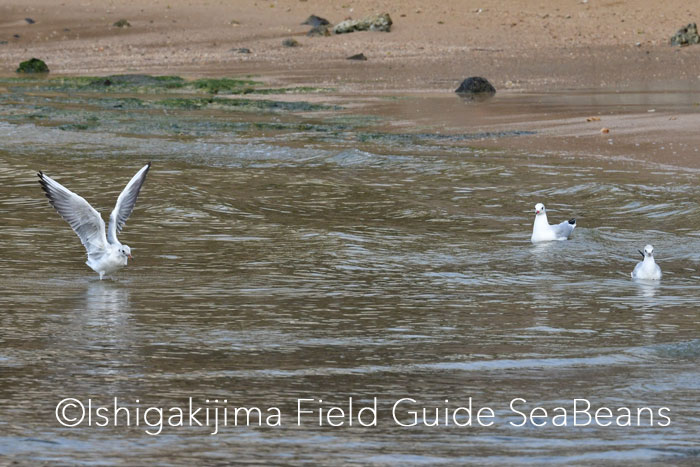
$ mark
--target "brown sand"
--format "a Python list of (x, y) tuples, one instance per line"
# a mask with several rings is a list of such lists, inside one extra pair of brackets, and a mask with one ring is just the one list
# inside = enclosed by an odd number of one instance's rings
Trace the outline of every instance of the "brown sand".
[[(342, 95), (430, 94), (451, 93), (465, 76), (485, 75), (499, 90), (499, 96), (530, 91), (545, 92), (594, 88), (643, 89), (647, 87), (700, 90), (700, 46), (670, 47), (667, 40), (678, 28), (700, 17), (700, 8), (690, 8), (687, 1), (540, 0), (396, 0), (386, 1), (348, 0), (335, 2), (316, 0), (239, 1), (169, 0), (140, 1), (6, 0), (0, 6), (0, 39), (9, 43), (0, 45), (0, 74), (11, 75), (19, 62), (33, 56), (46, 60), (54, 74), (101, 74), (141, 72), (193, 76), (255, 74), (275, 84), (301, 84), (333, 87)], [(640, 157), (673, 164), (699, 168), (700, 116), (686, 109), (680, 117), (672, 108), (650, 114), (646, 107), (637, 113), (615, 112), (602, 122), (585, 123), (586, 114), (542, 110), (509, 120), (501, 117), (463, 123), (443, 116), (439, 108), (430, 117), (434, 125), (444, 125), (446, 131), (470, 131), (490, 129), (498, 122), (505, 129), (537, 129), (539, 137), (520, 137), (504, 143), (540, 150), (579, 149), (583, 152)], [(309, 27), (299, 24), (311, 13), (334, 22), (380, 12), (389, 12), (395, 22), (391, 33), (363, 32), (326, 37), (305, 37)], [(644, 151), (645, 144), (677, 142), (678, 150), (665, 152)], [(365, 62), (347, 61), (346, 57), (362, 51), (369, 59)], [(282, 47), (283, 39), (292, 37), (302, 44), (296, 48)], [(124, 17), (132, 26), (118, 29), (111, 24)], [(234, 51), (241, 46), (251, 49), (251, 55)], [(610, 128), (610, 134), (600, 134), (602, 126)], [(37, 21), (28, 25), (26, 16)]]

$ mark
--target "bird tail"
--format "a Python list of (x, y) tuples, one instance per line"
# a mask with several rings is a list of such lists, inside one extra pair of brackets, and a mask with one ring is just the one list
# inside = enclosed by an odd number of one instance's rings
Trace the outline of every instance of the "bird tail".
[(576, 224), (576, 220), (577, 219), (573, 218), (569, 220), (568, 223), (575, 226)]

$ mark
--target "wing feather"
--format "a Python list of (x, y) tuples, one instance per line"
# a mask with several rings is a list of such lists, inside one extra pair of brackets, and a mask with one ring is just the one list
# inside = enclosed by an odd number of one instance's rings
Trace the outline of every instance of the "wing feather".
[(576, 223), (572, 224), (571, 221), (564, 221), (559, 224), (551, 226), (557, 238), (569, 238), (574, 230)]
[(136, 173), (129, 182), (119, 196), (114, 209), (111, 214), (107, 236), (109, 243), (114, 244), (118, 242), (117, 235), (122, 229), (133, 210), (140, 191), (145, 181), (148, 172), (152, 164), (149, 162)]
[(99, 213), (83, 198), (69, 190), (42, 172), (38, 172), (39, 181), (49, 201), (63, 219), (67, 221), (71, 227), (76, 233), (87, 250), (88, 257), (102, 254), (106, 246), (105, 224)]

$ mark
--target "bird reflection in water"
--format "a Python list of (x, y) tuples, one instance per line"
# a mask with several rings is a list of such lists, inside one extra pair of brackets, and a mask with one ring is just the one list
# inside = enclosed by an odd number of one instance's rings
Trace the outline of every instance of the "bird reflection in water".
[(634, 281), (637, 286), (637, 292), (640, 297), (647, 298), (653, 298), (656, 294), (659, 287), (660, 286), (659, 281), (651, 280), (643, 280), (639, 279), (639, 280)]
[(121, 323), (127, 319), (129, 311), (129, 288), (121, 284), (109, 281), (92, 280), (88, 282), (84, 295), (84, 301), (81, 307), (82, 317), (88, 324), (96, 326), (105, 325), (113, 325)]

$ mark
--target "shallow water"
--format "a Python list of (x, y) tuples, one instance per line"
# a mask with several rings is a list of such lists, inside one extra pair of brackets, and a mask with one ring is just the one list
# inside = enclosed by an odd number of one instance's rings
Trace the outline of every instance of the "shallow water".
[[(229, 461), (252, 463), (328, 462), (389, 464), (457, 462), (478, 464), (640, 462), (659, 460), (694, 463), (700, 454), (699, 364), (700, 194), (697, 172), (625, 160), (484, 151), (446, 143), (375, 141), (355, 150), (342, 133), (335, 141), (318, 141), (305, 134), (257, 134), (242, 140), (234, 134), (208, 133), (194, 137), (67, 131), (15, 122), (0, 124), (1, 253), (3, 258), (0, 324), (0, 455), (30, 462), (134, 463), (148, 458), (170, 463)], [(154, 163), (135, 210), (119, 239), (133, 248), (134, 262), (105, 282), (85, 266), (81, 243), (45, 200), (34, 175), (40, 168), (89, 200), (106, 217), (123, 185), (147, 159)], [(147, 425), (62, 428), (55, 416), (56, 405), (67, 396), (97, 405), (135, 408), (187, 406), (189, 396), (198, 407), (279, 407), (282, 427), (219, 427), (165, 427), (157, 437), (146, 434)], [(567, 415), (568, 427), (510, 426), (522, 419), (508, 407), (514, 397), (528, 400), (519, 409), (571, 407), (574, 398), (587, 398), (594, 407), (653, 407), (654, 427), (574, 427), (571, 410)], [(392, 418), (391, 406), (402, 397), (413, 397), (416, 407), (459, 407), (469, 402), (495, 409), (493, 427), (400, 427)], [(311, 414), (297, 427), (297, 398), (323, 399), (309, 408), (346, 406), (351, 396), (357, 408), (378, 400), (378, 427), (321, 427)], [(535, 202), (546, 202), (551, 223), (576, 216), (579, 224), (571, 241), (534, 246), (529, 243)], [(652, 243), (665, 276), (659, 284), (635, 283), (628, 277), (644, 244)], [(671, 426), (659, 426), (658, 407), (669, 407)], [(411, 419), (403, 408), (398, 420)]]

